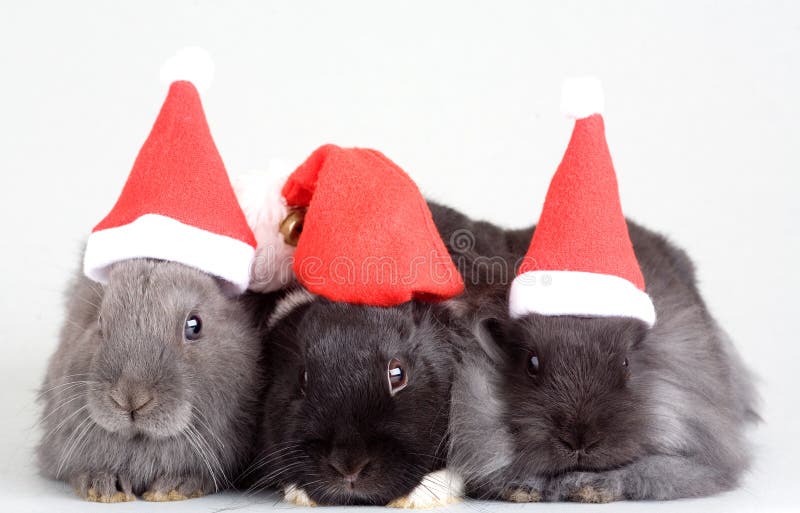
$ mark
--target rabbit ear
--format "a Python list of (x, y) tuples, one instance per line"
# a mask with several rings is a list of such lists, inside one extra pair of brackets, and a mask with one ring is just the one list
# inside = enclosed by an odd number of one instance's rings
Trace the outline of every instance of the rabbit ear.
[(642, 320), (633, 318), (624, 318), (626, 322), (622, 325), (619, 336), (627, 339), (630, 348), (636, 348), (647, 336), (650, 331), (650, 327)]
[(474, 333), (482, 349), (492, 361), (499, 362), (503, 359), (505, 352), (509, 345), (508, 342), (507, 330), (502, 320), (495, 317), (486, 317), (479, 320), (475, 326)]
[(318, 297), (309, 292), (304, 287), (296, 287), (288, 292), (276, 302), (275, 306), (267, 322), (267, 328), (272, 329), (284, 319), (290, 315), (297, 309), (314, 301)]

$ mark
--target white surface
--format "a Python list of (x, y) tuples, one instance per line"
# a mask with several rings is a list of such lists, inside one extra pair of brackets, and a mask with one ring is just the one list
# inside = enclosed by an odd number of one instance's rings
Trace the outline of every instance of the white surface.
[(603, 114), (605, 101), (601, 82), (597, 77), (591, 76), (585, 76), (583, 77), (572, 77), (565, 79), (562, 85), (561, 101), (560, 108), (561, 113), (569, 118), (576, 119), (582, 119), (590, 116), (594, 114)]
[[(0, 6), (0, 221), (4, 238), (0, 290), (0, 367), (3, 442), (0, 457), (0, 511), (213, 511), (238, 504), (239, 497), (227, 495), (158, 507), (141, 503), (107, 506), (81, 504), (61, 485), (35, 478), (31, 460), (37, 406), (31, 403), (62, 319), (61, 295), (66, 279), (77, 267), (81, 240), (112, 205), (166, 94), (157, 74), (162, 63), (179, 48), (197, 44), (212, 52), (216, 65), (215, 82), (204, 98), (213, 134), (229, 169), (262, 168), (273, 155), (298, 162), (324, 142), (377, 147), (407, 170), (426, 193), (478, 217), (518, 226), (536, 221), (549, 179), (565, 149), (572, 123), (558, 114), (560, 86), (565, 75), (595, 74), (603, 81), (606, 98), (606, 127), (627, 214), (672, 236), (695, 257), (708, 303), (763, 379), (765, 425), (757, 432), (759, 462), (741, 490), (718, 498), (662, 504), (621, 504), (610, 507), (559, 505), (522, 507), (544, 511), (797, 511), (798, 452), (798, 338), (795, 327), (800, 286), (799, 218), (800, 2), (680, 1), (644, 2), (280, 2), (72, 2), (3, 2)], [(510, 504), (462, 505), (462, 511), (521, 509)], [(265, 512), (275, 500), (244, 508)]]
[(182, 80), (192, 82), (202, 96), (207, 92), (213, 81), (215, 66), (212, 56), (205, 49), (195, 46), (190, 46), (181, 49), (165, 61), (160, 70), (160, 79), (166, 86), (173, 82)]

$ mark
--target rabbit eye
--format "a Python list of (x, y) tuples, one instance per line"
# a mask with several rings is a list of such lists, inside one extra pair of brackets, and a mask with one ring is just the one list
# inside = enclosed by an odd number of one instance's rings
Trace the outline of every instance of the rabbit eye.
[(527, 362), (527, 372), (531, 377), (535, 377), (539, 373), (540, 369), (540, 362), (538, 357), (533, 353), (528, 353)]
[(202, 321), (200, 317), (196, 315), (191, 315), (185, 320), (184, 329), (184, 334), (185, 340), (190, 341), (194, 341), (200, 338), (201, 333), (202, 329)]
[(624, 359), (622, 364), (624, 368), (628, 368), (629, 366), (629, 361), (627, 357)]
[(397, 358), (392, 358), (389, 362), (387, 368), (387, 377), (389, 385), (389, 391), (392, 396), (407, 386), (408, 377), (401, 361)]

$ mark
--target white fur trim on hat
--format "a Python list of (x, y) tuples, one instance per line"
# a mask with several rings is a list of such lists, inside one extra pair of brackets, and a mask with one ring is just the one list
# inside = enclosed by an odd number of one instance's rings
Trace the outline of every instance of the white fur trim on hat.
[(93, 232), (88, 239), (84, 257), (84, 271), (87, 277), (102, 283), (107, 283), (110, 264), (136, 258), (151, 258), (181, 263), (218, 277), (230, 283), (236, 293), (245, 292), (249, 283), (250, 267), (255, 248), (244, 242), (227, 236), (212, 233), (159, 214), (145, 214), (129, 224)]
[(578, 77), (565, 80), (562, 86), (561, 107), (562, 114), (570, 118), (576, 119), (580, 119), (588, 117), (594, 114), (603, 114), (604, 108), (604, 96), (601, 82), (598, 78), (590, 76), (585, 77)]
[(252, 269), (250, 289), (259, 292), (269, 292), (281, 289), (292, 283), (294, 277), (292, 267), (295, 248), (285, 243), (284, 238), (279, 229), (281, 223), (288, 215), (288, 208), (281, 192), (289, 174), (289, 166), (282, 161), (272, 160), (269, 165), (269, 172), (249, 172), (232, 176), (231, 181), (241, 207), (257, 241), (257, 247)]
[(655, 323), (656, 317), (654, 306), (649, 296), (627, 280), (617, 276), (595, 273), (568, 271), (530, 271), (518, 275), (513, 281), (510, 289), (509, 306), (511, 316), (516, 318), (533, 313), (550, 316), (562, 315), (610, 317), (615, 316), (637, 318), (651, 326)]

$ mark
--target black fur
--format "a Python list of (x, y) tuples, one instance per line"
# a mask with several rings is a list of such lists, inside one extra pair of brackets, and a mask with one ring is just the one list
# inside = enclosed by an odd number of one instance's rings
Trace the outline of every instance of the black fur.
[[(443, 467), (445, 463), (450, 390), (458, 348), (465, 333), (446, 326), (449, 314), (444, 306), (411, 303), (389, 308), (383, 308), (337, 303), (309, 296), (307, 303), (297, 305), (276, 323), (269, 335), (270, 351), (267, 366), (273, 382), (265, 394), (265, 412), (256, 485), (294, 486), (305, 491), (312, 500), (320, 504), (365, 504), (382, 505), (407, 494), (419, 484), (424, 475)], [(401, 358), (408, 374), (408, 386), (392, 397), (387, 379), (387, 363), (394, 357)], [(335, 468), (353, 471), (364, 466), (352, 487)], [(303, 372), (307, 372), (307, 386), (301, 390)]]

